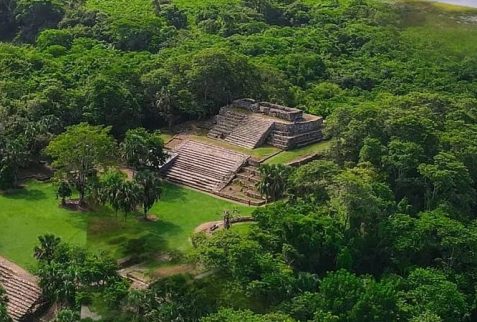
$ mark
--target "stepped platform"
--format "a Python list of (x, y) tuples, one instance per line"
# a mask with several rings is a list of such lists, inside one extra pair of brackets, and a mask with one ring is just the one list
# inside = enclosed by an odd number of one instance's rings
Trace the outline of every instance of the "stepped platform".
[(244, 118), (245, 121), (235, 127), (225, 139), (228, 142), (246, 148), (253, 149), (263, 144), (266, 140), (274, 124), (272, 120), (264, 118), (257, 116), (252, 115)]
[(249, 149), (254, 149), (266, 143), (284, 150), (288, 150), (308, 145), (319, 141), (323, 138), (322, 134), (323, 118), (318, 116), (307, 114), (298, 109), (278, 105), (266, 102), (258, 102), (251, 99), (243, 99), (232, 102), (231, 104), (220, 109), (219, 113), (215, 118), (215, 124), (209, 132), (208, 137), (216, 139), (222, 139), (232, 144)]
[(14, 321), (34, 321), (35, 314), (41, 306), (42, 302), (42, 292), (37, 283), (37, 279), (32, 275), (13, 263), (8, 261), (0, 256), (0, 284), (5, 290), (8, 301), (7, 306), (7, 312)]
[(172, 152), (177, 155), (168, 165), (161, 170), (162, 175), (168, 180), (174, 183), (186, 185), (201, 190), (208, 192), (217, 193), (227, 185), (246, 162), (249, 156), (244, 154), (232, 151), (219, 147), (190, 140), (188, 140), (177, 146)]
[(253, 206), (260, 206), (266, 203), (266, 201), (260, 194), (257, 189), (257, 185), (261, 179), (258, 167), (259, 166), (251, 164), (250, 158), (246, 165), (243, 166), (230, 184), (220, 191), (220, 195), (226, 198), (230, 199)]

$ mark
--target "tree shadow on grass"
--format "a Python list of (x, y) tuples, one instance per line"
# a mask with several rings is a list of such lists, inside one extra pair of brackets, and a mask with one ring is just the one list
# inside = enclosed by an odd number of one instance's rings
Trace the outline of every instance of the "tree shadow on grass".
[(43, 200), (47, 198), (48, 197), (46, 193), (40, 190), (36, 189), (28, 189), (22, 188), (20, 189), (12, 190), (2, 193), (1, 196), (2, 196), (9, 199), (18, 200), (23, 200), (34, 201)]
[(147, 222), (143, 221), (141, 215), (136, 218), (128, 218), (125, 222), (122, 217), (106, 216), (99, 216), (91, 217), (88, 223), (88, 243), (95, 244), (102, 244), (117, 257), (133, 257), (142, 261), (147, 260), (159, 252), (167, 251), (169, 248), (175, 246), (169, 244), (167, 236), (181, 233), (181, 227), (169, 222), (160, 221), (154, 222)]
[(158, 202), (161, 202), (161, 200), (169, 202), (183, 201), (186, 200), (185, 187), (184, 187), (167, 182), (163, 182), (163, 194)]

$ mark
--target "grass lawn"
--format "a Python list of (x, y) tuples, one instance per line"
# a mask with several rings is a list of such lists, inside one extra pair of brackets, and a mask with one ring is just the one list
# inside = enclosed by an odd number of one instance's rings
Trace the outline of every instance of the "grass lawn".
[(35, 182), (30, 182), (25, 189), (7, 194), (0, 194), (0, 254), (26, 268), (30, 268), (35, 263), (32, 256), (33, 248), (37, 243), (37, 237), (42, 234), (51, 233), (62, 237), (62, 239), (70, 243), (78, 245), (85, 245), (87, 238), (87, 216), (81, 215), (58, 207), (58, 202), (55, 198), (55, 190), (53, 185)]
[(251, 214), (253, 208), (238, 205), (189, 189), (165, 183), (162, 200), (156, 204), (150, 213), (157, 214), (159, 220), (155, 222), (145, 222), (132, 216), (125, 221), (123, 216), (116, 217), (107, 207), (93, 212), (73, 212), (58, 207), (58, 202), (55, 198), (55, 188), (50, 183), (29, 182), (24, 189), (13, 193), (0, 195), (0, 254), (26, 268), (30, 269), (34, 267), (35, 261), (32, 256), (32, 249), (37, 243), (37, 237), (42, 234), (53, 233), (69, 243), (84, 246), (96, 251), (105, 251), (117, 258), (131, 254), (141, 254), (152, 257), (164, 251), (187, 251), (190, 247), (189, 238), (194, 228), (203, 222), (220, 219), (222, 210), (238, 208), (243, 215)]
[(322, 141), (324, 142), (319, 142), (311, 145), (296, 149), (288, 151), (284, 151), (276, 155), (265, 161), (266, 164), (285, 164), (304, 157), (318, 153), (321, 153), (327, 150), (330, 146), (331, 142), (329, 141)]

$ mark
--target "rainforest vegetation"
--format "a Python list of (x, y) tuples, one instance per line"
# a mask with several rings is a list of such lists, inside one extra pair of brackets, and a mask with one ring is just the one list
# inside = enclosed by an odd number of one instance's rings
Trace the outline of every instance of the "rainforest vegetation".
[[(122, 155), (128, 163), (146, 173), (134, 189), (149, 189), (133, 204), (144, 208), (144, 215), (160, 197), (160, 189), (147, 183), (147, 167), (166, 156), (147, 147), (147, 141), (162, 143), (155, 130), (170, 129), (184, 121), (203, 120), (217, 113), (219, 108), (237, 98), (248, 97), (293, 106), (326, 118), (325, 134), (331, 143), (326, 157), (295, 169), (270, 165), (268, 180), (279, 183), (276, 190), (266, 193), (281, 200), (253, 211), (255, 222), (248, 231), (222, 230), (209, 237), (200, 234), (192, 237), (193, 250), (189, 260), (204, 266), (212, 274), (200, 279), (180, 275), (162, 279), (145, 291), (128, 291), (128, 285), (117, 275), (114, 261), (46, 235), (39, 239), (37, 272), (46, 295), (64, 309), (57, 319), (76, 322), (79, 305), (93, 303), (106, 321), (268, 321), (324, 321), (328, 322), (391, 321), (477, 321), (477, 34), (476, 11), (435, 6), (429, 3), (362, 0), (237, 0), (233, 1), (155, 0), (0, 0), (0, 190), (20, 188), (18, 173), (39, 161), (54, 162), (63, 178), (78, 184), (58, 190), (65, 199), (72, 188), (84, 198), (94, 196), (94, 184), (101, 180), (121, 182), (121, 176), (112, 172), (99, 180), (93, 170), (98, 163), (106, 166)], [(93, 163), (82, 178), (67, 178), (80, 155)], [(134, 150), (136, 138), (143, 138), (144, 153)], [(0, 287), (0, 319), (4, 315), (3, 292)], [(126, 214), (134, 209), (123, 203), (116, 206)], [(136, 156), (152, 153), (147, 161)]]

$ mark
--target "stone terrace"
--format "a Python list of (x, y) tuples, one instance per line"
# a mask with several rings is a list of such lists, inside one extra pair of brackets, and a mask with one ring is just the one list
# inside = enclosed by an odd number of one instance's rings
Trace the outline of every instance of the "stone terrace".
[(301, 110), (265, 102), (257, 102), (251, 99), (241, 99), (233, 102), (229, 105), (222, 108), (215, 119), (215, 124), (208, 134), (209, 138), (222, 139), (228, 142), (239, 146), (251, 149), (255, 148), (265, 143), (269, 144), (284, 150), (293, 149), (314, 143), (322, 139), (322, 132), (323, 118), (303, 113)]
[(219, 191), (231, 181), (239, 170), (246, 162), (250, 156), (222, 148), (190, 140), (188, 140), (174, 148), (173, 153), (178, 154), (171, 162), (164, 166), (161, 172), (165, 178), (174, 183), (182, 184), (193, 187), (197, 189), (215, 193)]
[(0, 285), (5, 289), (8, 300), (7, 307), (7, 311), (14, 321), (32, 321), (34, 315), (41, 301), (41, 291), (34, 276), (25, 271), (21, 268), (1, 257), (0, 258)]

